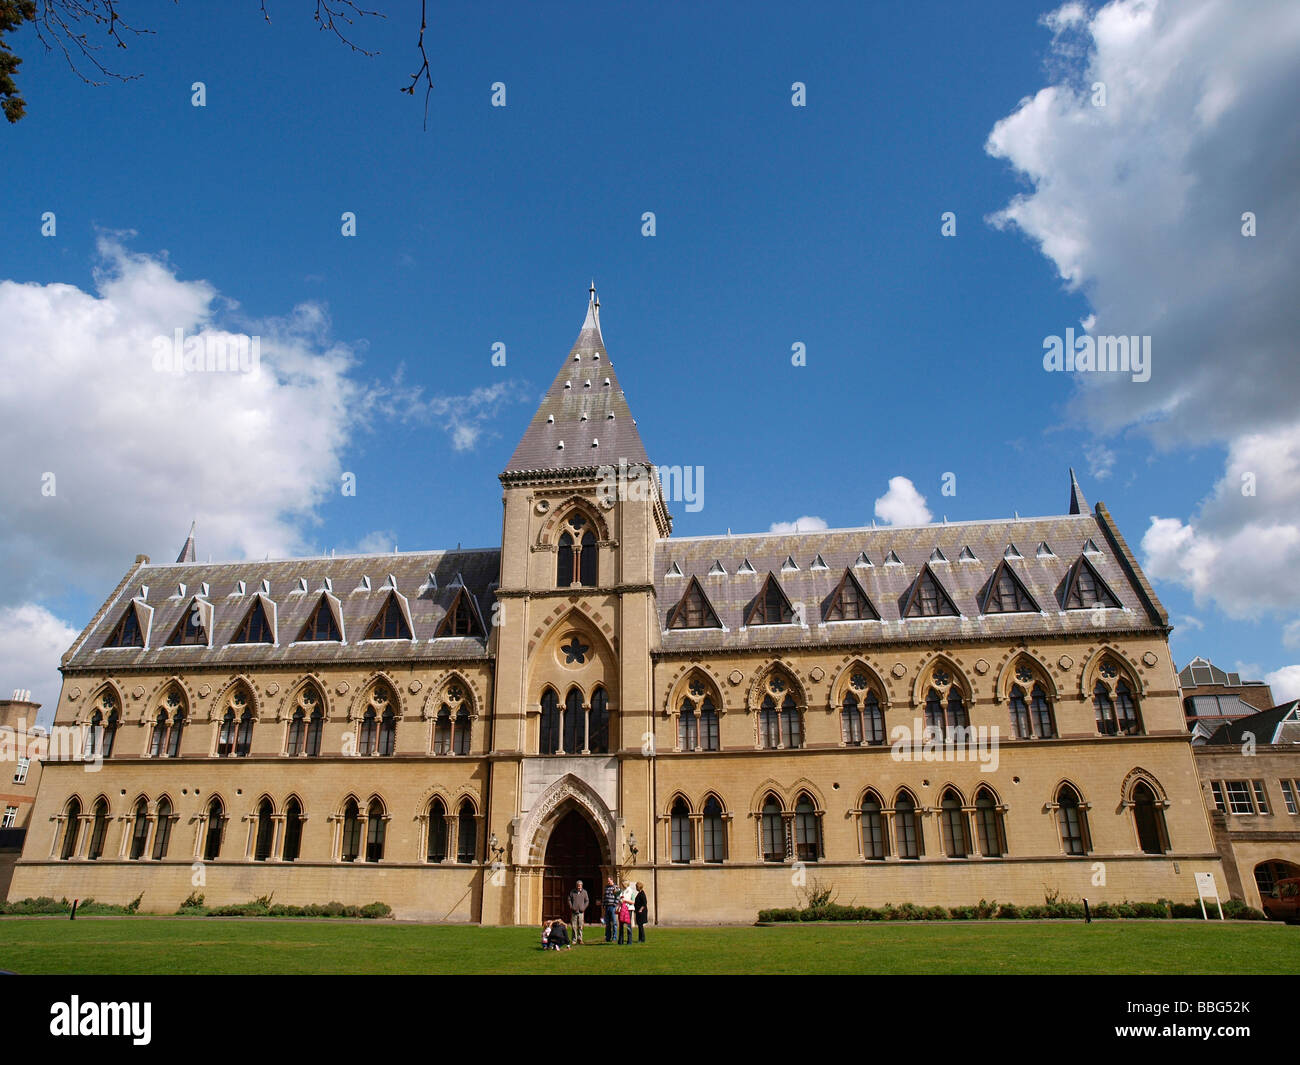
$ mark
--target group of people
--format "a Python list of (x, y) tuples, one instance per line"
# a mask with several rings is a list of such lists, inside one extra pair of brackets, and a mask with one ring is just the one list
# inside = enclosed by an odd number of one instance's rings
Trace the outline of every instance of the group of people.
[[(616, 928), (618, 945), (631, 944), (634, 923), (638, 933), (638, 942), (646, 943), (645, 926), (648, 920), (648, 901), (642, 882), (631, 884), (625, 881), (620, 887), (611, 876), (606, 883), (601, 901), (603, 923), (606, 943), (614, 942)], [(566, 923), (559, 918), (542, 922), (542, 948), (553, 950), (571, 949), (574, 945), (583, 945), (585, 914), (590, 905), (590, 897), (580, 879), (568, 896), (572, 933)]]

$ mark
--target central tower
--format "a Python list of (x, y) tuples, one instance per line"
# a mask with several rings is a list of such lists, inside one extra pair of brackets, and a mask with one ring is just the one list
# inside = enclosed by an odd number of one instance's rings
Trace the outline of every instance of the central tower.
[(594, 283), (581, 331), (501, 476), (504, 512), (497, 614), (489, 830), (504, 848), (502, 867), (489, 876), (484, 899), (484, 920), (528, 923), (561, 913), (560, 866), (547, 863), (548, 844), (557, 826), (573, 813), (585, 820), (597, 841), (602, 876), (633, 863), (632, 837), (648, 861), (655, 836), (650, 800), (653, 726), (651, 651), (659, 639), (652, 572), (656, 540), (669, 534), (671, 524), (655, 475), (603, 341)]

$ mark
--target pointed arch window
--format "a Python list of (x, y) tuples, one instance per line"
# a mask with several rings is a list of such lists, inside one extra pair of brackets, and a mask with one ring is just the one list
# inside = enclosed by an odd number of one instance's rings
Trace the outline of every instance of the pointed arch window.
[(851, 746), (861, 746), (864, 741), (862, 715), (858, 698), (852, 691), (845, 691), (841, 712), (841, 735), (843, 744)]
[(598, 686), (592, 694), (588, 719), (588, 751), (594, 754), (607, 754), (610, 747), (608, 697), (605, 688)]
[(539, 755), (553, 755), (558, 753), (560, 745), (560, 717), (558, 696), (553, 689), (548, 688), (543, 694), (541, 700), (541, 711), (539, 723)]
[(806, 793), (801, 793), (795, 805), (794, 818), (794, 830), (795, 856), (799, 862), (817, 862), (821, 856), (821, 823), (814, 804)]
[(860, 825), (864, 859), (875, 861), (883, 861), (888, 855), (888, 838), (882, 801), (874, 791), (868, 791), (862, 803)]
[(254, 860), (262, 862), (267, 861), (271, 856), (274, 833), (274, 824), (272, 804), (269, 799), (263, 798), (258, 805), (256, 817), (256, 826)]
[(992, 858), (1005, 856), (1007, 850), (1003, 814), (994, 796), (985, 788), (981, 788), (977, 794), (975, 804), (975, 816), (978, 845), (982, 856)]
[(147, 800), (142, 797), (137, 800), (133, 812), (132, 834), (129, 855), (130, 860), (139, 860), (143, 858), (146, 850), (149, 831), (148, 810)]
[(270, 644), (274, 643), (273, 630), (261, 597), (257, 596), (230, 640), (231, 644)]
[(877, 693), (869, 683), (865, 671), (853, 672), (843, 698), (841, 712), (841, 731), (843, 743), (850, 746), (867, 745), (882, 745), (885, 740), (884, 716)]
[(361, 838), (361, 822), (359, 806), (355, 799), (349, 798), (345, 804), (343, 814), (341, 849), (341, 860), (345, 862), (356, 862), (360, 856)]
[(784, 862), (786, 855), (784, 820), (782, 806), (775, 796), (769, 794), (761, 809), (761, 834), (762, 860), (768, 862)]
[(693, 629), (722, 628), (717, 614), (697, 578), (692, 576), (682, 597), (668, 614), (668, 629)]
[(1094, 688), (1094, 703), (1096, 724), (1098, 733), (1105, 736), (1126, 735), (1141, 735), (1143, 730), (1137, 703), (1127, 680), (1114, 661), (1107, 659), (1102, 662)]
[(168, 851), (174, 815), (172, 804), (168, 798), (164, 797), (158, 801), (156, 812), (156, 823), (152, 856), (153, 860), (158, 861), (165, 859)]
[(720, 751), (720, 734), (718, 714), (710, 696), (706, 694), (703, 698), (700, 705), (700, 746), (703, 751)]
[(168, 690), (163, 706), (159, 708), (154, 723), (150, 740), (149, 757), (178, 757), (185, 721), (185, 711), (184, 700), (174, 687)]
[(368, 806), (367, 815), (367, 835), (365, 860), (369, 863), (377, 863), (383, 860), (386, 832), (386, 818), (383, 806), (378, 799), (373, 799)]
[(207, 819), (204, 846), (204, 861), (216, 861), (220, 856), (224, 825), (224, 808), (219, 799), (214, 798), (209, 801), (207, 809)]
[(1086, 811), (1076, 791), (1069, 784), (1060, 786), (1056, 799), (1058, 825), (1064, 852), (1068, 855), (1086, 855), (1090, 848)]
[(970, 849), (969, 830), (961, 796), (954, 789), (948, 789), (944, 792), (941, 802), (941, 811), (942, 840), (945, 856), (949, 858), (965, 858), (969, 856)]
[(446, 809), (441, 799), (436, 796), (430, 803), (428, 815), (428, 830), (426, 854), (429, 863), (443, 863), (447, 856), (447, 828)]
[(376, 753), (378, 724), (375, 710), (372, 706), (364, 712), (360, 726), (358, 744), (358, 753), (362, 756), (372, 756)]
[(409, 622), (395, 591), (390, 591), (383, 606), (372, 622), (366, 636), (366, 640), (409, 640), (413, 638)]
[(342, 642), (342, 634), (333, 609), (325, 594), (323, 594), (307, 620), (298, 638), (299, 642)]
[(677, 747), (683, 751), (716, 751), (720, 749), (719, 723), (717, 710), (711, 696), (711, 687), (700, 672), (690, 677), (678, 707), (677, 734)]
[(689, 699), (684, 698), (680, 708), (677, 726), (677, 745), (680, 750), (687, 751), (695, 751), (699, 746), (699, 725), (694, 705)]
[(598, 568), (598, 550), (596, 537), (589, 527), (590, 523), (581, 513), (576, 513), (568, 518), (557, 541), (557, 586), (562, 588), (577, 585), (592, 587), (597, 586)]
[(130, 602), (127, 606), (123, 614), (106, 639), (104, 646), (117, 648), (124, 647), (144, 647), (144, 639), (137, 612), (135, 602)]
[(1132, 806), (1135, 825), (1141, 849), (1145, 854), (1165, 854), (1169, 849), (1167, 828), (1163, 811), (1152, 788), (1143, 781), (1138, 781), (1134, 786), (1132, 792)]
[(752, 603), (745, 622), (747, 626), (790, 624), (794, 621), (793, 609), (774, 574), (769, 572), (759, 593)]
[(98, 860), (103, 854), (108, 821), (108, 805), (106, 800), (102, 798), (95, 803), (89, 847), (87, 856), (89, 860)]
[(828, 600), (823, 617), (825, 621), (879, 620), (880, 616), (874, 605), (851, 570), (846, 570), (837, 587)]
[(292, 757), (300, 756), (303, 752), (305, 747), (306, 717), (304, 710), (298, 706), (294, 711), (288, 728), (287, 745), (287, 754)]
[(85, 747), (86, 759), (92, 761), (96, 758), (106, 759), (112, 756), (119, 723), (118, 713), (115, 700), (110, 696), (105, 696), (100, 707), (92, 713)]
[(391, 708), (383, 710), (379, 723), (378, 744), (378, 755), (382, 757), (392, 757), (395, 752), (395, 716)]
[(462, 704), (456, 713), (453, 729), (452, 741), (452, 753), (459, 756), (464, 756), (470, 754), (471, 740), (471, 717), (466, 706)]
[(702, 857), (705, 862), (720, 863), (725, 860), (725, 834), (722, 805), (715, 796), (710, 795), (706, 801), (703, 810), (701, 824)]
[(893, 816), (895, 839), (899, 859), (918, 860), (923, 852), (923, 840), (917, 815), (916, 803), (909, 793), (905, 791), (896, 797)]
[(470, 864), (476, 860), (477, 837), (477, 821), (473, 804), (467, 797), (461, 803), (459, 812), (457, 836), (457, 861), (462, 864)]
[(670, 816), (671, 840), (671, 860), (675, 863), (688, 863), (693, 859), (692, 828), (689, 807), (683, 798), (678, 797), (672, 807)]
[(75, 854), (81, 825), (81, 803), (74, 797), (68, 801), (65, 813), (64, 822), (63, 842), (60, 854), (61, 860), (71, 860)]
[(246, 757), (250, 754), (253, 723), (253, 715), (245, 692), (240, 688), (232, 693), (219, 727), (217, 753), (218, 757)]
[(1046, 689), (1027, 664), (1020, 664), (1016, 671), (1016, 682), (1012, 684), (1007, 697), (1012, 720), (1014, 734), (1017, 739), (1039, 739), (1054, 738), (1056, 734), (1053, 710)]
[(435, 720), (434, 733), (434, 755), (446, 755), (451, 753), (452, 747), (452, 717), (450, 708), (444, 703), (440, 708)]
[(584, 748), (585, 714), (582, 693), (574, 686), (568, 692), (565, 702), (563, 744), (563, 750), (569, 754), (580, 754)]
[(304, 818), (301, 805), (297, 798), (293, 796), (286, 805), (284, 819), (285, 824), (282, 860), (286, 862), (292, 862), (297, 860), (300, 854)]

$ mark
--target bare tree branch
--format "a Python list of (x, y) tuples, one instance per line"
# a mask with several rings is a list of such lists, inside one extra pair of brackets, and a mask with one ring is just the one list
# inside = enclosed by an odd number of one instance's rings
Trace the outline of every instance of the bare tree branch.
[(411, 77), (411, 84), (399, 90), (413, 97), (416, 86), (423, 75), (426, 85), (425, 107), (424, 114), (424, 130), (427, 131), (428, 111), (429, 98), (433, 87), (428, 56), (424, 44), (424, 36), (427, 28), (426, 5), (426, 0), (421, 0), (421, 21), (417, 44), (422, 61), (422, 65)]

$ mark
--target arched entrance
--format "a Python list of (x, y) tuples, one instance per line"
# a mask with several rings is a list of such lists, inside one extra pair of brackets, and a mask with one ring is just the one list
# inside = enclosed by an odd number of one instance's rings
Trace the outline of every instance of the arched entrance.
[(581, 879), (591, 901), (584, 918), (588, 921), (598, 921), (600, 899), (603, 882), (602, 871), (602, 848), (588, 819), (577, 809), (570, 809), (556, 824), (547, 841), (544, 862), (543, 887), (543, 919), (561, 918), (567, 922), (570, 918), (567, 899), (576, 882)]
[(1271, 860), (1257, 864), (1254, 870), (1256, 884), (1262, 900), (1271, 895), (1279, 880), (1300, 877), (1300, 868), (1294, 864), (1283, 860)]

